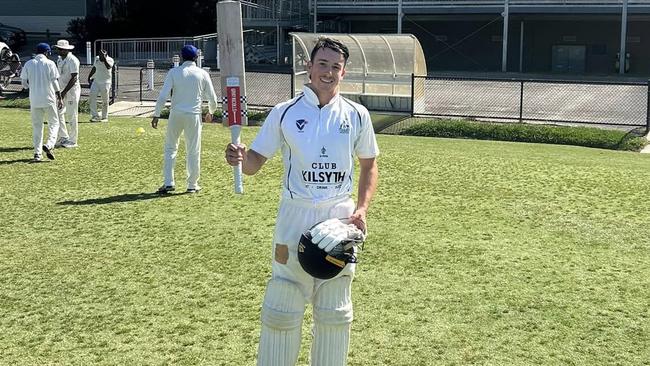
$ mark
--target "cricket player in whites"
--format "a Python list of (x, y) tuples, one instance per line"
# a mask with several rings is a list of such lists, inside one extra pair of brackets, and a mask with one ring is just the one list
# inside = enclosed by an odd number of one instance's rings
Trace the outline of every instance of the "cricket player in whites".
[[(78, 106), (80, 98), (81, 89), (78, 74), (79, 74), (80, 62), (76, 56), (72, 53), (74, 46), (69, 44), (68, 40), (58, 40), (56, 45), (52, 46), (60, 56), (57, 60), (57, 65), (60, 75), (60, 86), (62, 89), (61, 94), (63, 101), (63, 109), (59, 110), (59, 120), (60, 124), (59, 133), (59, 145), (65, 148), (72, 148), (77, 146), (78, 132)], [(65, 123), (69, 122), (69, 132)]]
[[(42, 160), (42, 154), (44, 151), (49, 160), (55, 160), (53, 152), (57, 137), (59, 126), (58, 112), (63, 106), (58, 79), (59, 73), (55, 63), (47, 58), (51, 51), (49, 44), (45, 43), (39, 43), (36, 48), (36, 56), (24, 64), (21, 74), (22, 87), (29, 90), (30, 107), (33, 131), (34, 157), (34, 162), (38, 162)], [(48, 120), (48, 137), (44, 145), (43, 143), (43, 124), (44, 120)]]
[[(304, 86), (302, 94), (273, 108), (249, 149), (243, 144), (228, 144), (225, 153), (226, 161), (233, 167), (241, 162), (243, 174), (254, 175), (277, 151), (281, 151), (284, 167), (283, 190), (274, 233), (272, 275), (267, 285), (261, 316), (262, 323), (257, 363), (261, 366), (292, 366), (296, 364), (301, 342), (301, 329), (306, 303), (313, 303), (313, 341), (310, 358), (312, 366), (338, 366), (346, 364), (352, 318), (351, 286), (356, 264), (350, 263), (336, 276), (327, 280), (312, 277), (303, 270), (297, 258), (301, 234), (316, 224), (331, 218), (346, 218), (363, 231), (366, 227), (366, 214), (377, 184), (378, 172), (376, 161), (379, 152), (369, 114), (366, 108), (339, 95), (339, 83), (344, 78), (349, 51), (341, 42), (330, 38), (320, 38), (313, 49), (308, 67), (310, 82)], [(357, 204), (351, 199), (356, 156), (360, 167)]]
[[(91, 116), (90, 122), (108, 122), (108, 114), (109, 98), (112, 82), (112, 72), (114, 65), (114, 60), (108, 55), (106, 50), (101, 49), (93, 64), (93, 66), (88, 76), (88, 82), (90, 85), (89, 104)], [(98, 96), (101, 97), (102, 106), (101, 117), (97, 110), (97, 100)]]
[(183, 64), (170, 70), (167, 75), (157, 101), (151, 126), (157, 129), (160, 113), (171, 93), (171, 107), (164, 148), (163, 178), (165, 183), (156, 192), (160, 194), (167, 194), (175, 190), (174, 169), (180, 136), (184, 132), (185, 136), (187, 160), (187, 193), (198, 193), (201, 189), (198, 184), (200, 173), (200, 165), (202, 118), (202, 101), (207, 99), (209, 111), (204, 117), (205, 122), (211, 122), (213, 114), (217, 107), (217, 101), (211, 79), (207, 72), (196, 65), (196, 60), (198, 56), (198, 49), (191, 45), (185, 45), (181, 50)]

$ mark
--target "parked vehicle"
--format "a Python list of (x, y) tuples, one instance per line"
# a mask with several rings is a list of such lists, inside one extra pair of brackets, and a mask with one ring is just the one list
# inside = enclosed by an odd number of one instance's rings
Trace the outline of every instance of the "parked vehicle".
[(24, 46), (27, 42), (26, 32), (22, 29), (17, 27), (11, 26), (1, 23), (0, 24), (0, 41), (5, 43), (14, 50), (16, 50), (20, 47)]

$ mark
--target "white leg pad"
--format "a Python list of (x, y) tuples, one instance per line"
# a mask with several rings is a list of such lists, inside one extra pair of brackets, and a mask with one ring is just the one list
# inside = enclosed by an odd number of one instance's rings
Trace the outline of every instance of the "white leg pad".
[(292, 282), (280, 279), (272, 279), (268, 282), (261, 314), (262, 324), (257, 362), (257, 366), (292, 366), (296, 364), (300, 348), (301, 334), (301, 329), (305, 308), (305, 298), (299, 288)]
[(323, 283), (318, 289), (315, 296), (313, 308), (314, 318), (314, 340), (311, 350), (311, 366), (346, 366), (350, 335), (350, 325), (353, 319), (353, 311), (351, 299), (351, 284), (352, 278), (348, 276), (343, 276)]

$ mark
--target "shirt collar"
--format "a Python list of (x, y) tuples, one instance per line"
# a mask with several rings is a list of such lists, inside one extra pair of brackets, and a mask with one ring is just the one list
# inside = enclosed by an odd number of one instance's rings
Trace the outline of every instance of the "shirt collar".
[(47, 57), (43, 54), (38, 54), (34, 57), (40, 59), (45, 58)]
[[(308, 104), (314, 106), (318, 108), (320, 103), (318, 97), (314, 91), (306, 84), (303, 87), (303, 93), (305, 97)], [(327, 105), (331, 105), (337, 101), (340, 95), (338, 92), (336, 94), (330, 101)]]
[(192, 66), (197, 64), (194, 61), (188, 60), (182, 63), (183, 66)]

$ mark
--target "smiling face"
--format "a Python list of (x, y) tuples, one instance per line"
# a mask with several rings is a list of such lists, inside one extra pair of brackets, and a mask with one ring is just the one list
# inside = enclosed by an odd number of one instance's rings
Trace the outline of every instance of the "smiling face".
[(312, 88), (318, 96), (321, 105), (326, 104), (336, 95), (340, 81), (342, 80), (345, 74), (345, 58), (341, 53), (329, 48), (321, 48), (316, 53), (313, 58), (308, 64), (308, 69)]

